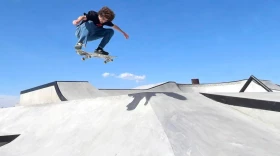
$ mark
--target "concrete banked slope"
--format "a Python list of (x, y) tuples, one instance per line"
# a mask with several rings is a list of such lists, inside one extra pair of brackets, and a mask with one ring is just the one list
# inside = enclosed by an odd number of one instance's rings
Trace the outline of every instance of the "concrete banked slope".
[[(153, 86), (148, 88), (142, 89), (98, 89), (101, 91), (109, 95), (122, 95), (132, 93), (137, 93), (145, 91), (145, 92), (162, 91), (162, 92), (167, 91), (178, 91), (186, 93), (191, 93), (195, 92), (196, 93), (200, 92), (209, 93), (238, 93), (242, 87), (243, 87), (247, 80), (248, 79), (243, 80), (227, 82), (216, 83), (196, 84), (183, 84), (170, 81)], [(267, 92), (265, 89), (256, 83), (255, 82), (251, 82), (249, 86), (246, 88), (246, 92)], [(280, 87), (271, 83), (271, 82), (264, 80), (262, 82), (272, 87), (274, 91), (280, 91)]]
[(42, 85), (29, 89), (22, 91), (21, 90), (20, 101), (20, 105), (25, 105), (42, 104), (55, 103), (53, 102), (65, 101), (81, 99), (89, 98), (93, 98), (102, 96), (106, 96), (106, 93), (104, 93), (91, 85), (88, 81), (56, 81)]
[(234, 156), (240, 155), (269, 156), (279, 156), (280, 142), (280, 125), (278, 120), (280, 116), (278, 112), (259, 110), (267, 117), (261, 120), (256, 116), (250, 116), (249, 111), (241, 111), (235, 107), (233, 107), (216, 102), (197, 92), (186, 92), (181, 89), (179, 85), (174, 82), (169, 82), (162, 85), (146, 90), (137, 90), (138, 93), (130, 93), (111, 96), (103, 89), (99, 96), (93, 96), (95, 98), (77, 99), (81, 97), (74, 97), (75, 100), (60, 102), (55, 102), (50, 105), (46, 104), (38, 106), (36, 104), (27, 106), (19, 106), (14, 108), (0, 109), (0, 135), (12, 135), (19, 134), (20, 136), (13, 141), (1, 147), (0, 148), (0, 156), (38, 156), (90, 156), (94, 155), (103, 156), (203, 156), (215, 156), (219, 155)]
[(92, 99), (69, 101), (64, 103), (53, 105), (42, 105), (39, 107), (24, 107), (22, 106), (9, 109), (4, 109), (0, 110), (0, 135), (20, 134), (20, 136), (12, 142), (4, 146), (0, 147), (0, 156), (7, 156), (23, 155), (30, 156), (59, 156), (63, 155), (80, 156), (102, 155), (107, 156), (130, 156), (134, 155), (151, 156), (179, 156), (192, 155), (196, 156), (205, 155), (215, 156), (220, 155), (234, 156), (235, 155), (258, 155), (275, 156), (279, 155), (280, 139), (280, 135), (279, 130), (259, 121), (213, 101), (197, 93), (186, 93), (182, 94), (171, 92), (146, 92), (140, 93), (109, 97), (103, 97)]

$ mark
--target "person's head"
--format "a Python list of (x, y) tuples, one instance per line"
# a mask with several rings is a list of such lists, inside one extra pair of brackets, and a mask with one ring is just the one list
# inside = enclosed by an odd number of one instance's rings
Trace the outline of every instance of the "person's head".
[(98, 17), (101, 23), (104, 23), (108, 21), (113, 21), (113, 20), (115, 17), (115, 13), (109, 8), (105, 6), (101, 8), (98, 12)]

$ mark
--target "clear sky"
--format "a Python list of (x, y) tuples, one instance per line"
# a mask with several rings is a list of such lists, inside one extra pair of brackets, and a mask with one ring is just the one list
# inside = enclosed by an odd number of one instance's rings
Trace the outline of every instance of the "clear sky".
[[(0, 80), (0, 95), (7, 95), (18, 96), (21, 90), (54, 81), (88, 81), (93, 85), (99, 88), (127, 88), (167, 81), (176, 81), (180, 83), (191, 83), (190, 78), (199, 78), (202, 83), (238, 80), (247, 78), (252, 74), (261, 79), (271, 80), (275, 83), (280, 83), (279, 70), (279, 48), (280, 24), (279, 20), (280, 6), (280, 1), (272, 0), (236, 0), (232, 1), (218, 0), (198, 0), (194, 1), (184, 0), (169, 1), (165, 0), (107, 0), (99, 1), (85, 0), (81, 1), (71, 0), (51, 0), (47, 1), (29, 0), (3, 0), (0, 5), (1, 15), (1, 22), (0, 27), (1, 31), (0, 40), (1, 53), (0, 66), (1, 75)], [(92, 59), (82, 62), (80, 56), (75, 53), (74, 46), (77, 40), (75, 36), (75, 26), (71, 23), (77, 17), (90, 10), (98, 11), (101, 7), (107, 5), (116, 12), (116, 17), (113, 22), (126, 32), (131, 37), (127, 40), (120, 32), (115, 32), (114, 36), (105, 49), (113, 55), (119, 56), (115, 61), (105, 65), (101, 59)], [(93, 51), (101, 40), (87, 43), (86, 51)]]

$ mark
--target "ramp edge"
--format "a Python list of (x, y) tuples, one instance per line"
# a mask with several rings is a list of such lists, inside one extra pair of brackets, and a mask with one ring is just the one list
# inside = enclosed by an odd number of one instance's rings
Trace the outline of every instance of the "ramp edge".
[(54, 86), (56, 92), (58, 96), (61, 101), (68, 101), (63, 95), (60, 90), (58, 86), (58, 82), (89, 82), (87, 81), (55, 81), (48, 83), (38, 86), (24, 90), (23, 89), (20, 93), (21, 95), (26, 93), (31, 92), (45, 88), (52, 86)]

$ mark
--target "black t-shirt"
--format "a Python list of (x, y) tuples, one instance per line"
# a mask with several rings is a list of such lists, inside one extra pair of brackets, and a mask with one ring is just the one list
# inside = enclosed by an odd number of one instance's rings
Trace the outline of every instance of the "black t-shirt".
[(110, 21), (106, 22), (102, 24), (100, 22), (98, 17), (98, 13), (94, 11), (89, 11), (88, 13), (84, 13), (84, 14), (87, 18), (87, 20), (83, 21), (81, 24), (85, 22), (85, 21), (89, 21), (89, 20), (93, 21), (94, 24), (98, 27), (104, 27), (102, 26), (106, 25), (111, 27), (115, 25)]

